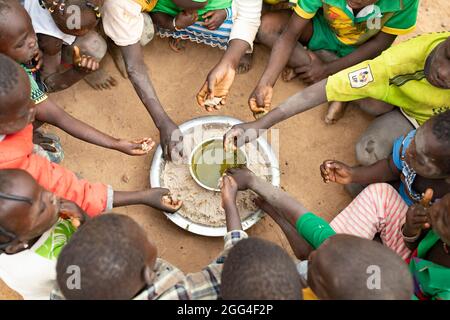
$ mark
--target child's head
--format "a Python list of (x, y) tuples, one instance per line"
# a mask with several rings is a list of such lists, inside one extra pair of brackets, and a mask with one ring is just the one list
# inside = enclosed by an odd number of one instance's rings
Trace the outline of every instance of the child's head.
[(347, 2), (348, 6), (354, 10), (359, 10), (369, 5), (374, 4), (379, 0), (347, 0)]
[(34, 120), (36, 109), (34, 102), (31, 99), (31, 90), (29, 78), (23, 68), (10, 58), (0, 53), (0, 135), (6, 135), (16, 133), (24, 128)]
[(410, 299), (413, 292), (413, 282), (406, 263), (392, 250), (375, 241), (342, 234), (333, 236), (327, 240), (316, 250), (310, 254), (308, 272), (308, 283), (313, 292), (321, 299), (346, 300), (361, 299), (365, 300)]
[(425, 74), (426, 78), (430, 84), (439, 88), (446, 89), (450, 89), (450, 37), (441, 43), (431, 52), (427, 58), (425, 66)]
[(0, 0), (0, 52), (8, 56), (17, 62), (27, 64), (37, 55), (39, 50), (35, 33), (29, 16), (25, 9), (15, 0)]
[(414, 137), (406, 151), (405, 157), (408, 164), (415, 170), (417, 174), (426, 178), (435, 179), (441, 179), (450, 177), (450, 110), (446, 111), (434, 116), (425, 122), (422, 126), (418, 128)]
[[(154, 244), (149, 241), (143, 229), (133, 220), (127, 216), (116, 214), (106, 214), (97, 217), (87, 222), (74, 234), (69, 242), (60, 253), (57, 264), (57, 282), (62, 293), (66, 299), (108, 300), (113, 299), (132, 299), (147, 285), (153, 283), (154, 273), (153, 269), (157, 259), (157, 249)], [(67, 281), (71, 274), (68, 268), (74, 265), (78, 266), (80, 271), (81, 289), (71, 290), (67, 285)]]
[(79, 37), (85, 35), (96, 27), (100, 18), (100, 10), (104, 0), (50, 0), (52, 1), (46, 0), (44, 2), (46, 7), (51, 13), (51, 15), (55, 23), (62, 32), (71, 35)]
[(4, 252), (8, 254), (14, 254), (28, 247), (28, 243), (37, 238), (52, 227), (58, 221), (59, 205), (59, 200), (55, 195), (44, 189), (25, 171), (13, 169), (0, 170), (0, 252)]
[(221, 295), (223, 299), (230, 300), (260, 300), (277, 299), (302, 300), (302, 289), (300, 277), (292, 258), (280, 247), (275, 244), (268, 241), (256, 238), (250, 238), (242, 240), (231, 249), (225, 261), (222, 273)]
[(433, 229), (435, 233), (439, 235), (440, 239), (450, 247), (450, 193), (448, 193), (438, 201), (435, 202), (428, 210), (428, 214)]

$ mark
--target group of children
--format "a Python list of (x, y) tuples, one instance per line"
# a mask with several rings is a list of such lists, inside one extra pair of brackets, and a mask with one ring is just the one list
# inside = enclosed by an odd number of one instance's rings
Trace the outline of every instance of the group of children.
[[(450, 32), (424, 34), (391, 47), (397, 35), (409, 32), (415, 25), (419, 0), (369, 0), (349, 1), (321, 0), (276, 1), (277, 5), (262, 5), (262, 0), (0, 0), (0, 279), (27, 299), (403, 299), (450, 299)], [(345, 185), (355, 199), (329, 223), (308, 210), (290, 195), (256, 176), (246, 168), (228, 170), (221, 182), (222, 206), (225, 210), (227, 231), (223, 253), (200, 272), (186, 274), (158, 256), (158, 248), (135, 221), (121, 214), (101, 214), (115, 207), (142, 204), (167, 212), (177, 212), (183, 201), (172, 199), (168, 189), (152, 188), (135, 191), (118, 191), (105, 184), (86, 181), (60, 165), (64, 155), (59, 138), (40, 129), (42, 123), (48, 123), (83, 141), (134, 156), (147, 155), (156, 144), (150, 137), (132, 140), (114, 138), (69, 115), (47, 93), (62, 90), (85, 78), (96, 89), (108, 89), (117, 82), (99, 66), (108, 49), (122, 74), (130, 80), (160, 132), (164, 155), (169, 161), (180, 155), (172, 134), (179, 128), (164, 111), (145, 68), (142, 49), (156, 33), (171, 38), (170, 46), (179, 52), (185, 39), (225, 50), (223, 58), (211, 71), (197, 98), (199, 105), (211, 112), (224, 106), (236, 72), (248, 70), (254, 40), (272, 48), (269, 64), (249, 99), (249, 105), (258, 120), (234, 126), (224, 137), (224, 147), (238, 147), (254, 138), (254, 129), (268, 129), (279, 122), (328, 101), (330, 105), (326, 121), (332, 123), (342, 116), (345, 104), (357, 106), (377, 117), (356, 145), (357, 158), (361, 166), (351, 167), (336, 160), (326, 160), (319, 168), (325, 183), (333, 182)], [(258, 195), (257, 204), (281, 227), (298, 261), (277, 245), (248, 235), (242, 228), (236, 201), (237, 191), (251, 190)], [(273, 86), (281, 73), (285, 81), (298, 77), (310, 85), (270, 112)], [(79, 8), (79, 19), (73, 20), (71, 6)], [(219, 104), (205, 103), (219, 97)]]

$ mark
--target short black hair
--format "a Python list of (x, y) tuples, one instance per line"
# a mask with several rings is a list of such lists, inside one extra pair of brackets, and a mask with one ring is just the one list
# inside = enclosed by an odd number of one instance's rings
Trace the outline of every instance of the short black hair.
[[(0, 192), (8, 194), (11, 193), (13, 184), (12, 182), (11, 175), (15, 170), (0, 170)], [(17, 235), (5, 229), (0, 220), (0, 253), (14, 240), (17, 238)], [(0, 212), (4, 212), (3, 203), (5, 202), (0, 197)]]
[(224, 300), (260, 300), (277, 299), (302, 300), (302, 291), (301, 280), (293, 260), (282, 248), (275, 244), (265, 240), (257, 238), (250, 238), (239, 241), (231, 250), (225, 261), (222, 273), (221, 295)]
[(447, 109), (447, 110), (438, 114), (433, 117), (433, 125), (432, 130), (438, 141), (442, 143), (449, 148), (450, 148), (450, 109)]
[(12, 5), (13, 1), (18, 1), (16, 0), (0, 0), (0, 17), (4, 16), (2, 15), (8, 12), (12, 9)]
[(5, 55), (0, 53), (0, 97), (6, 96), (14, 89), (15, 89), (19, 82), (19, 65), (12, 59)]
[[(102, 215), (88, 221), (80, 227), (60, 253), (56, 268), (59, 288), (66, 299), (100, 300), (123, 299), (132, 299), (136, 293), (130, 284), (130, 279), (142, 279), (142, 275), (145, 264), (145, 255), (140, 248), (141, 243), (138, 237), (142, 229), (134, 220), (124, 215), (110, 213)], [(81, 288), (77, 289), (68, 288), (68, 280), (71, 275), (69, 271), (71, 266), (77, 266), (80, 272)]]
[[(435, 136), (439, 142), (443, 144), (444, 150), (448, 151), (444, 153), (450, 156), (450, 109), (445, 111), (438, 114), (433, 117), (433, 122), (432, 131)], [(446, 159), (448, 160), (443, 163), (444, 167), (442, 169), (445, 174), (450, 174), (450, 159)]]
[(406, 300), (410, 299), (413, 293), (413, 281), (407, 265), (394, 251), (378, 242), (353, 236), (345, 235), (336, 235), (329, 239), (330, 243), (325, 246), (317, 250), (326, 250), (325, 256), (329, 262), (329, 270), (327, 270), (327, 276), (330, 280), (327, 284), (327, 291), (329, 299), (344, 300)]

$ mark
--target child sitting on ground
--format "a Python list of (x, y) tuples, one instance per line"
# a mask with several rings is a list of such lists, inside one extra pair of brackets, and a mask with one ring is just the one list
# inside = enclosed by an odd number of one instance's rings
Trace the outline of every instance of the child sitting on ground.
[[(260, 42), (273, 49), (268, 65), (258, 84), (250, 97), (249, 101), (251, 108), (262, 107), (270, 108), (273, 88), (278, 77), (287, 64), (290, 68), (283, 73), (283, 79), (288, 81), (298, 76), (308, 84), (313, 84), (344, 69), (368, 59), (372, 59), (391, 46), (397, 36), (410, 32), (415, 27), (419, 0), (393, 1), (389, 0), (334, 1), (329, 0), (298, 0), (294, 10), (284, 10), (263, 14), (261, 25), (257, 38)], [(329, 113), (325, 119), (327, 123), (335, 122), (343, 111), (342, 103), (338, 102), (330, 105)]]
[(182, 40), (189, 40), (194, 42), (201, 43), (226, 50), (228, 45), (228, 40), (233, 22), (231, 8), (232, 4), (232, 0), (164, 0), (159, 0), (154, 8), (151, 12), (151, 16), (155, 24), (158, 28), (158, 32), (161, 37), (170, 37), (174, 39), (169, 42), (172, 49), (180, 52)]
[(156, 188), (139, 191), (127, 192), (113, 191), (111, 187), (101, 183), (91, 183), (85, 180), (78, 179), (74, 173), (40, 156), (33, 153), (33, 145), (32, 138), (34, 117), (36, 112), (36, 106), (30, 98), (31, 87), (28, 75), (20, 66), (8, 57), (0, 54), (0, 169), (23, 169), (32, 175), (41, 186), (61, 197), (74, 202), (90, 215), (93, 216), (113, 207), (137, 204), (144, 204), (168, 212), (176, 212), (183, 203), (170, 199), (169, 190)]
[[(270, 214), (282, 228), (291, 244), (298, 258), (309, 260), (307, 275), (307, 282), (314, 295), (321, 299), (409, 299), (413, 291), (412, 279), (406, 264), (395, 253), (378, 243), (357, 237), (346, 235), (339, 235), (322, 219), (310, 212), (298, 202), (286, 193), (257, 177), (247, 169), (230, 169), (227, 173), (237, 182), (239, 190), (250, 189), (259, 195), (261, 208)], [(304, 297), (311, 296), (311, 291), (304, 291)], [(381, 276), (377, 278), (377, 273), (381, 272)]]
[[(153, 148), (154, 142), (149, 138), (140, 139), (135, 141), (129, 141), (122, 139), (116, 139), (99, 131), (83, 122), (74, 118), (53, 102), (39, 87), (33, 76), (30, 66), (28, 65), (39, 50), (37, 43), (36, 38), (29, 16), (22, 6), (15, 1), (7, 4), (0, 2), (0, 53), (4, 53), (17, 62), (21, 64), (30, 76), (31, 85), (32, 89), (31, 96), (36, 105), (36, 121), (45, 122), (55, 126), (75, 137), (90, 143), (122, 152), (129, 155), (145, 155)], [(63, 157), (61, 148), (54, 148), (60, 144), (57, 138), (53, 138), (51, 142), (41, 143), (49, 152), (38, 152), (42, 155), (48, 155), (50, 160), (57, 163), (61, 162)], [(36, 136), (48, 136), (40, 132), (35, 132)], [(36, 144), (42, 140), (35, 140)], [(147, 148), (142, 148), (143, 143)], [(35, 130), (38, 125), (35, 123)]]
[(351, 167), (336, 160), (328, 160), (323, 163), (320, 168), (324, 182), (334, 182), (346, 185), (351, 183), (367, 185), (373, 183), (395, 181), (400, 178), (401, 182), (399, 192), (408, 206), (420, 201), (427, 188), (433, 188), (435, 198), (440, 198), (450, 192), (450, 109), (427, 120), (422, 126), (395, 140), (392, 153), (388, 158), (381, 160), (370, 166), (363, 166)]
[(221, 293), (224, 300), (302, 300), (302, 289), (301, 280), (292, 259), (282, 248), (275, 244), (265, 240), (256, 238), (250, 238), (241, 241), (231, 249), (223, 268), (222, 275)]
[[(39, 46), (43, 54), (42, 79), (48, 93), (66, 89), (82, 79), (86, 80), (89, 85), (98, 90), (108, 89), (116, 85), (116, 81), (99, 68), (99, 63), (106, 54), (106, 42), (95, 30), (101, 16), (100, 11), (104, 0), (24, 0), (24, 6), (31, 18), (34, 29), (38, 37)], [(61, 64), (68, 66), (61, 71)]]
[[(35, 180), (26, 172), (22, 170), (12, 169), (10, 170), (0, 170), (0, 278), (11, 288), (18, 292), (25, 299), (48, 299), (56, 278), (55, 268), (56, 264), (56, 258), (64, 245), (75, 231), (77, 225), (83, 223), (87, 218), (85, 213), (74, 203), (57, 197), (37, 184)], [(71, 218), (73, 222), (59, 218), (63, 213), (66, 218)]]
[[(393, 141), (399, 136), (407, 133), (422, 124), (432, 116), (449, 109), (450, 93), (450, 40), (450, 32), (438, 32), (420, 35), (389, 48), (378, 57), (346, 69), (303, 90), (290, 98), (257, 121), (235, 125), (226, 135), (225, 147), (236, 142), (240, 145), (257, 137), (259, 133), (282, 121), (315, 107), (327, 101), (349, 101), (374, 115), (379, 115), (360, 138), (356, 145), (356, 158), (361, 165), (370, 165), (387, 156), (391, 153)], [(255, 112), (264, 111), (259, 107)]]
[[(222, 183), (222, 205), (225, 210), (228, 232), (225, 238), (225, 248), (219, 257), (201, 271), (196, 273), (186, 274), (169, 263), (158, 257), (157, 247), (147, 237), (143, 229), (130, 218), (122, 215), (110, 214), (97, 217), (85, 224), (71, 239), (67, 246), (62, 250), (57, 263), (57, 280), (60, 290), (55, 290), (52, 295), (52, 299), (90, 299), (177, 300), (185, 300), (216, 299), (220, 297), (220, 279), (223, 265), (229, 250), (241, 239), (247, 238), (247, 234), (242, 230), (240, 218), (236, 205), (237, 184), (227, 176)], [(82, 275), (78, 288), (70, 288), (67, 281), (71, 274), (69, 267), (77, 264)]]

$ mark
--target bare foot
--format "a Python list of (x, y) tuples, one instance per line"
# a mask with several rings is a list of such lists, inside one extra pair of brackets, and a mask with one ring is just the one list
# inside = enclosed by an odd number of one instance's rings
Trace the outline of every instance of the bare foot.
[(251, 68), (252, 66), (252, 62), (253, 54), (251, 53), (246, 53), (241, 59), (238, 66), (236, 70), (238, 74), (244, 74), (248, 72)]
[(283, 81), (288, 82), (294, 79), (299, 75), (297, 74), (296, 74), (293, 68), (287, 67), (283, 70), (282, 75), (282, 77)]
[(117, 85), (117, 81), (111, 76), (106, 73), (103, 69), (100, 69), (84, 77), (84, 79), (93, 89), (98, 90), (104, 90), (102, 89), (108, 90)]
[(119, 71), (123, 78), (128, 79), (128, 75), (123, 57), (119, 47), (114, 43), (112, 41), (108, 41), (108, 51), (113, 59), (114, 62), (116, 67)]
[(178, 53), (185, 50), (186, 48), (186, 41), (181, 39), (169, 38), (169, 47), (174, 51)]
[(326, 116), (325, 119), (325, 123), (331, 125), (331, 124), (335, 124), (338, 120), (342, 118), (345, 112), (346, 107), (346, 103), (334, 101), (329, 103), (328, 111)]

